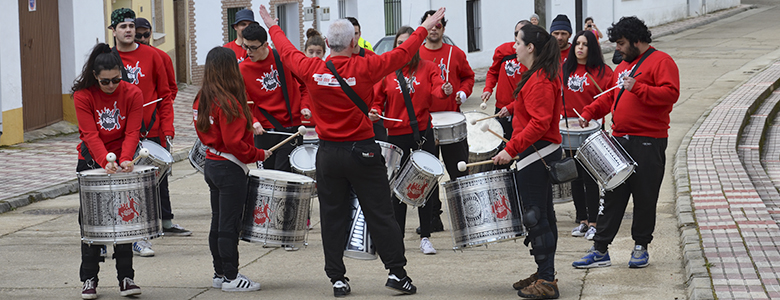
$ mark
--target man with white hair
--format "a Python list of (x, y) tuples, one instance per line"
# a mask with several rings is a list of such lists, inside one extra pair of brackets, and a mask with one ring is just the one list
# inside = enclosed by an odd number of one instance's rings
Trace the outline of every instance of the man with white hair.
[(367, 117), (368, 107), (372, 102), (374, 84), (407, 63), (418, 50), (428, 32), (444, 15), (443, 7), (430, 17), (400, 46), (382, 55), (363, 57), (351, 55), (356, 44), (353, 24), (346, 20), (338, 20), (331, 23), (326, 41), (332, 52), (327, 62), (315, 57), (309, 59), (290, 42), (262, 4), (259, 12), (283, 61), (290, 62), (291, 72), (302, 79), (312, 95), (311, 108), (320, 142), (316, 162), (323, 246), (325, 261), (325, 270), (333, 285), (334, 296), (343, 297), (351, 292), (343, 259), (351, 217), (350, 186), (354, 189), (364, 214), (368, 229), (381, 259), (389, 273), (385, 287), (406, 294), (415, 294), (416, 289), (404, 268), (406, 261), (401, 231), (394, 217), (385, 163), (379, 145), (375, 142), (372, 121)]

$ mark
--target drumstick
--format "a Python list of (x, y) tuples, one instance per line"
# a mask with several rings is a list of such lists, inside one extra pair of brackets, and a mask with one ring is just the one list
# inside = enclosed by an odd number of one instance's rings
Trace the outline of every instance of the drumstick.
[(132, 160), (132, 163), (133, 165), (137, 163), (141, 158), (145, 158), (149, 156), (149, 152), (148, 149), (144, 148), (141, 148), (137, 157)]
[[(622, 87), (621, 85), (617, 85), (593, 97), (595, 99), (619, 87), (623, 88)], [(635, 78), (642, 74), (642, 72), (639, 72), (639, 73), (633, 76), (632, 78)]]
[(599, 92), (603, 92), (603, 91), (598, 84), (592, 77), (588, 72), (584, 73), (589, 77), (594, 84), (599, 91)]
[(276, 150), (280, 147), (294, 138), (300, 135), (305, 135), (307, 131), (307, 128), (303, 126), (299, 126), (297, 132), (276, 145), (269, 149), (267, 150), (272, 152)]
[(311, 121), (305, 120), (301, 120), (302, 123), (311, 123)]
[(582, 120), (583, 122), (588, 121), (586, 120), (582, 117), (580, 113), (579, 114), (575, 108), (572, 108), (575, 113), (579, 118), (581, 120)]
[(445, 81), (448, 82), (449, 82), (448, 77), (449, 79), (450, 67), (449, 69), (451, 59), (451, 55), (452, 49), (454, 47), (450, 47), (449, 51), (447, 64), (446, 67), (446, 77)]
[(116, 160), (116, 156), (113, 152), (109, 152), (106, 156), (106, 160), (109, 162), (115, 162)]
[(247, 104), (253, 105), (254, 103), (254, 101), (247, 101)]
[(403, 122), (403, 120), (399, 119), (397, 119), (385, 117), (381, 115), (377, 114), (378, 117), (385, 120), (399, 122)]
[(143, 105), (143, 107), (145, 107), (154, 103), (158, 102), (162, 100), (162, 98), (159, 98), (159, 99), (149, 102)]
[[(458, 162), (457, 166), (459, 171), (462, 172), (466, 171), (467, 168), (470, 167), (476, 166), (490, 164), (494, 164), (493, 160), (487, 160), (483, 161), (470, 163), (467, 163), (463, 161)], [(512, 159), (519, 159), (519, 156), (516, 156)]]
[(478, 122), (493, 118), (500, 116), (498, 115), (500, 114), (496, 114), (494, 115), (474, 120), (472, 120), (470, 121), (471, 125), (475, 125)]
[(290, 136), (295, 134), (292, 133), (283, 132), (271, 131), (266, 131), (266, 134), (273, 134), (282, 135), (286, 135)]
[(489, 124), (485, 123), (481, 126), (481, 129), (483, 132), (488, 131), (498, 137), (502, 140), (507, 143), (509, 143), (509, 140), (508, 140), (502, 136), (488, 128)]

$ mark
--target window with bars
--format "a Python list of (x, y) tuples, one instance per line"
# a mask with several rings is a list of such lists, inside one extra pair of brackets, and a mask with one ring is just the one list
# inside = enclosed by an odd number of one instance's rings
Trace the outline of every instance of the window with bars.
[(280, 5), (276, 6), (276, 16), (278, 19), (278, 24), (282, 30), (283, 32), (287, 33), (287, 26), (286, 5)]
[(468, 52), (473, 52), (480, 51), (481, 45), (481, 37), (480, 0), (467, 0), (467, 24), (468, 46)]
[(402, 25), (401, 16), (401, 0), (384, 0), (385, 31), (385, 35), (392, 35), (396, 34), (398, 28)]
[(338, 7), (339, 19), (345, 19), (347, 16), (347, 11), (346, 13), (347, 7), (346, 0), (338, 0)]
[(232, 25), (235, 21), (235, 14), (242, 9), (244, 8), (242, 7), (237, 7), (233, 8), (228, 8), (227, 10), (228, 26), (228, 42), (233, 41), (237, 38), (237, 34), (235, 29), (234, 29)]

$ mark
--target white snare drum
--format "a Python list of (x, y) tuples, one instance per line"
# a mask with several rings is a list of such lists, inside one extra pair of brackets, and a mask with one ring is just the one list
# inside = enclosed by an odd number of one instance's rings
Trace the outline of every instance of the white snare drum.
[(610, 191), (624, 182), (634, 171), (637, 165), (636, 163), (619, 143), (615, 139), (604, 131), (600, 130), (588, 137), (579, 149), (575, 157), (585, 168), (588, 172), (605, 190)]
[(383, 155), (387, 169), (388, 181), (391, 181), (394, 175), (397, 173), (401, 166), (401, 160), (403, 156), (403, 151), (397, 146), (393, 144), (387, 142), (381, 141), (375, 141), (380, 145), (381, 149), (381, 154)]
[(357, 197), (353, 190), (350, 195), (351, 198), (352, 219), (346, 246), (344, 253), (344, 257), (363, 260), (372, 260), (377, 258), (375, 247), (368, 231), (364, 216)]
[(307, 130), (303, 137), (303, 144), (312, 144), (317, 145), (319, 144), (319, 140), (318, 135), (316, 132), (316, 127), (307, 127)]
[(145, 148), (150, 152), (148, 157), (139, 159), (137, 163), (139, 165), (149, 165), (157, 167), (159, 169), (157, 173), (157, 183), (159, 184), (165, 176), (169, 175), (174, 159), (168, 150), (157, 143), (148, 139), (140, 140), (141, 147)]
[(391, 189), (398, 199), (407, 204), (413, 207), (423, 206), (432, 192), (439, 179), (444, 174), (444, 167), (437, 157), (427, 152), (420, 150), (416, 150), (411, 153), (407, 162), (399, 174), (391, 184)]
[(155, 166), (134, 166), (134, 171), (129, 173), (106, 174), (105, 169), (97, 169), (78, 172), (79, 192), (81, 207), (81, 230), (82, 242), (90, 244), (104, 244), (129, 243), (147, 238), (159, 237), (162, 233), (162, 224), (158, 191), (155, 172), (158, 170)]
[(296, 173), (308, 176), (316, 180), (316, 158), (318, 147), (317, 145), (309, 144), (305, 144), (295, 148), (290, 154), (289, 158), (292, 170)]
[(467, 138), (466, 117), (461, 113), (448, 111), (446, 112), (432, 112), (431, 114), (432, 120), (431, 121), (434, 131), (434, 138), (437, 144), (451, 144), (462, 141)]
[(196, 137), (195, 143), (188, 153), (188, 158), (193, 168), (200, 173), (204, 173), (206, 157), (206, 151), (208, 147), (202, 144), (199, 138)]
[[(577, 150), (589, 136), (600, 129), (600, 124), (594, 120), (591, 120), (585, 128), (580, 127), (578, 118), (567, 118), (565, 119), (561, 119), (559, 123), (559, 130), (562, 136), (562, 140), (561, 147), (566, 150)], [(566, 125), (568, 122), (568, 130)]]
[[(477, 122), (475, 125), (471, 125), (471, 121), (491, 116), (485, 113), (477, 111), (470, 111), (464, 113), (466, 120), (468, 136), (469, 152), (469, 162), (476, 162), (490, 159), (497, 154), (502, 143), (502, 139), (487, 131), (481, 131), (483, 124), (487, 123), (489, 129), (503, 136), (504, 132), (500, 123), (494, 118), (489, 119)], [(474, 174), (489, 171), (493, 169), (495, 165), (487, 164), (469, 168), (469, 174)]]
[(565, 182), (567, 183), (556, 184), (552, 184), (552, 196), (554, 204), (563, 203), (573, 201), (571, 182)]
[(311, 198), (315, 184), (312, 178), (303, 175), (275, 170), (259, 169), (254, 169), (249, 172), (249, 186), (247, 202), (243, 224), (243, 231), (241, 235), (241, 239), (251, 242), (261, 243), (265, 246), (284, 247), (300, 247), (306, 245), (307, 221), (310, 211)]
[(522, 221), (522, 209), (515, 182), (514, 171), (504, 170), (498, 170), (471, 175), (464, 176), (442, 184), (445, 188), (451, 221), (453, 241), (453, 249), (473, 247), (520, 238), (525, 233)]

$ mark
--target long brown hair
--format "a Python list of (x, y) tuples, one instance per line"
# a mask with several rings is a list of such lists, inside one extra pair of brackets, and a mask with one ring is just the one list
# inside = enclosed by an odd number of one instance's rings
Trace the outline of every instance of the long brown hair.
[[(393, 48), (396, 48), (399, 36), (403, 34), (407, 34), (409, 35), (413, 34), (415, 30), (408, 26), (403, 26), (398, 29), (393, 42)], [(404, 67), (408, 66), (410, 75), (414, 70), (415, 71), (418, 66), (421, 59), (418, 51), (412, 58)]]
[(548, 80), (553, 81), (558, 77), (561, 68), (560, 63), (560, 49), (555, 38), (548, 33), (542, 28), (538, 26), (530, 24), (522, 27), (521, 31), (523, 35), (521, 40), (526, 44), (534, 44), (534, 60), (528, 71), (522, 73), (521, 79), (513, 93), (516, 98), (520, 91), (529, 78), (538, 70), (543, 70), (546, 74)]
[(85, 64), (79, 77), (75, 80), (71, 90), (74, 94), (77, 91), (85, 89), (98, 84), (96, 77), (101, 71), (117, 69), (121, 70), (122, 66), (122, 61), (117, 52), (112, 51), (111, 47), (104, 43), (99, 43), (94, 46)]
[(218, 46), (208, 52), (204, 68), (204, 73), (201, 88), (196, 98), (199, 99), (198, 114), (196, 125), (197, 130), (203, 132), (208, 132), (210, 125), (210, 120), (212, 105), (216, 104), (225, 114), (229, 123), (242, 116), (247, 120), (246, 129), (252, 129), (251, 125), (252, 115), (247, 103), (247, 99), (245, 87), (243, 79), (235, 57), (235, 52), (228, 48)]

